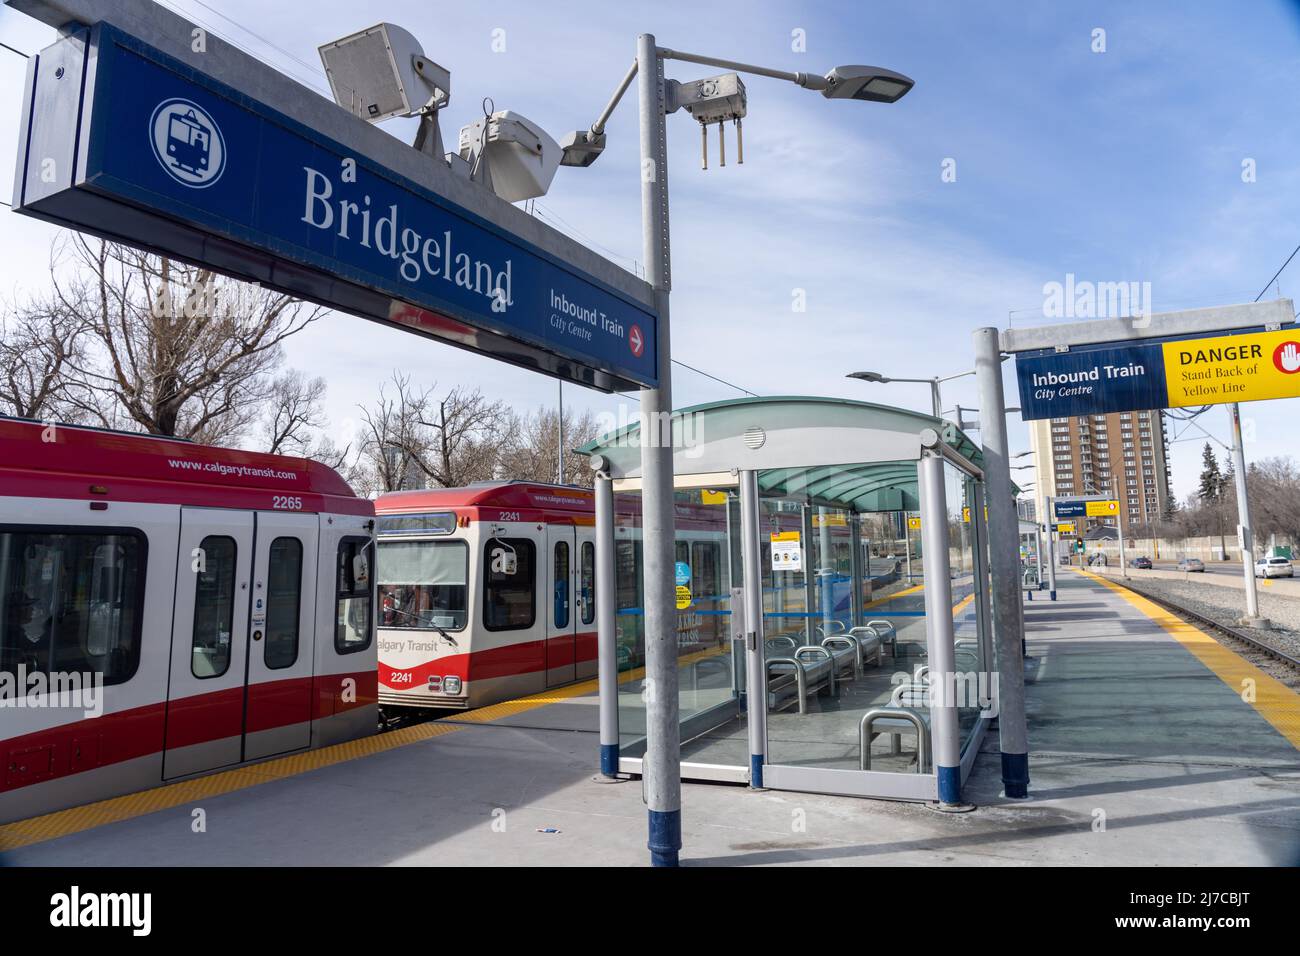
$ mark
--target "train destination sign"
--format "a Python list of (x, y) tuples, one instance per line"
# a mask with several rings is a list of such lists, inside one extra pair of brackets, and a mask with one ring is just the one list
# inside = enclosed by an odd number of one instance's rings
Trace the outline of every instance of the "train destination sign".
[(1106, 500), (1071, 498), (1058, 498), (1053, 501), (1053, 511), (1056, 518), (1107, 517), (1116, 517), (1119, 512), (1119, 500), (1110, 499)]
[(1023, 418), (1029, 420), (1134, 410), (1208, 405), (1300, 396), (1300, 331), (1291, 326), (1280, 330), (1248, 329), (1206, 337), (1202, 335), (1080, 347), (1066, 352), (1040, 350), (1018, 354), (1016, 365)]
[(646, 302), (440, 195), (104, 22), (60, 40), (31, 60), (13, 206), (19, 212), (200, 264), (332, 307), (597, 388), (613, 390), (657, 383), (657, 317)]

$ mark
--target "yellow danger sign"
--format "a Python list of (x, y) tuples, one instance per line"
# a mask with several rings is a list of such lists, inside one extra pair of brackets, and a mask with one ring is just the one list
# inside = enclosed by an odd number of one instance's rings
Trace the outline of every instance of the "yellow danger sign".
[(1119, 502), (1116, 500), (1107, 500), (1103, 501), (1089, 501), (1085, 502), (1085, 513), (1087, 517), (1097, 517), (1114, 516), (1119, 514)]
[(845, 514), (841, 512), (833, 512), (824, 516), (819, 513), (812, 515), (812, 523), (814, 528), (819, 528), (824, 524), (828, 527), (847, 527), (848, 522)]
[(921, 526), (921, 517), (908, 517), (907, 522), (907, 527), (911, 530), (920, 530)]
[(1162, 344), (1169, 407), (1178, 407), (1284, 398), (1300, 396), (1300, 334), (1295, 329), (1166, 342)]
[(1072, 522), (1058, 522), (1056, 525), (1056, 532), (1064, 534), (1071, 534), (1075, 533), (1075, 524)]
[(701, 503), (705, 505), (727, 504), (727, 495), (725, 491), (716, 491), (704, 489), (700, 491), (701, 497)]
[(692, 602), (692, 597), (690, 589), (686, 586), (678, 585), (676, 588), (676, 607), (679, 611), (690, 607)]

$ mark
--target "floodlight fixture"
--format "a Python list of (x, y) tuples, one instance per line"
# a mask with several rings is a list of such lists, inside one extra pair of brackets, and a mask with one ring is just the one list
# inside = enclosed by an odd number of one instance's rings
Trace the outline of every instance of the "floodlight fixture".
[(892, 380), (876, 372), (868, 371), (860, 371), (862, 372), (849, 373), (846, 377), (877, 383), (887, 383)]
[(459, 157), (470, 165), (471, 180), (491, 189), (497, 196), (511, 203), (545, 195), (561, 162), (562, 149), (541, 127), (519, 114), (506, 110), (493, 112), (461, 128), (459, 136)]
[(450, 102), (450, 72), (425, 57), (421, 46), (411, 33), (391, 23), (379, 24), (323, 45), (318, 48), (335, 103), (373, 124), (390, 118), (419, 116), (422, 123), (415, 142), (416, 147), (440, 159), (443, 155), (436, 113)]

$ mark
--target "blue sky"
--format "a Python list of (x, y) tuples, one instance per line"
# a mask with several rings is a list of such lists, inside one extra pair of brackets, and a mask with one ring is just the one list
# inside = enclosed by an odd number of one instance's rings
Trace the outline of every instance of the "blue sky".
[[(1300, 239), (1300, 136), (1295, 95), (1300, 68), (1300, 6), (1293, 0), (1230, 2), (1061, 2), (749, 3), (744, 5), (479, 2), (461, 5), (378, 0), (358, 16), (356, 3), (316, 0), (305, 20), (302, 5), (229, 0), (169, 0), (168, 5), (323, 90), (315, 46), (383, 18), (419, 36), (428, 55), (452, 70), (453, 98), (442, 123), (445, 140), (478, 114), (482, 97), (532, 118), (556, 136), (590, 124), (632, 59), (637, 33), (651, 31), (667, 46), (809, 73), (840, 63), (873, 62), (910, 74), (917, 87), (896, 106), (831, 101), (778, 80), (749, 79), (744, 165), (719, 169), (699, 170), (698, 128), (684, 113), (669, 118), (674, 263), (673, 346), (677, 358), (762, 394), (831, 394), (927, 408), (924, 385), (862, 385), (842, 377), (857, 368), (916, 378), (971, 368), (970, 331), (980, 325), (1041, 324), (1044, 284), (1074, 276), (1095, 282), (1150, 281), (1157, 311), (1252, 299)], [(332, 428), (341, 430), (394, 367), (425, 383), (478, 385), (522, 408), (555, 401), (555, 382), (342, 315), (328, 318), (290, 344), (289, 363), (329, 379)], [(635, 105), (626, 101), (610, 122), (607, 153), (589, 170), (562, 169), (540, 209), (563, 228), (629, 267), (641, 258)], [(0, 295), (11, 296), (41, 285), (51, 227), (6, 213), (0, 219)], [(1247, 404), (1248, 458), (1296, 453), (1294, 404)], [(0, 50), (0, 179), (11, 179), (23, 60)], [(5, 8), (0, 14), (0, 40), (31, 53), (51, 41), (53, 31)], [(680, 368), (673, 382), (678, 407), (740, 393)], [(1197, 483), (1201, 439), (1173, 445), (1174, 489), (1181, 498)], [(622, 399), (569, 386), (565, 403), (616, 413)], [(944, 403), (976, 405), (973, 379), (948, 384)], [(1220, 439), (1227, 439), (1227, 412), (1214, 408), (1200, 420)], [(1300, 257), (1281, 277), (1282, 295), (1300, 294)], [(718, 71), (672, 62), (668, 75), (685, 81)], [(232, 20), (303, 60), (298, 63), (236, 26)], [(956, 160), (956, 182), (941, 181), (941, 163)], [(795, 289), (806, 290), (807, 312), (791, 311)], [(1256, 182), (1242, 182), (1244, 159), (1255, 160)], [(793, 30), (804, 30), (807, 52), (792, 51)], [(1105, 29), (1105, 53), (1092, 52), (1096, 28)], [(505, 30), (506, 51), (491, 50), (495, 29)], [(1027, 430), (1015, 421), (1012, 441), (1025, 448)]]

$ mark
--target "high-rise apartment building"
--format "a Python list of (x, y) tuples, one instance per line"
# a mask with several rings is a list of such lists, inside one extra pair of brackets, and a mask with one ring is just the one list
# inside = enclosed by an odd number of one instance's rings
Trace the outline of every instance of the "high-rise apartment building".
[[(1058, 497), (1104, 495), (1120, 502), (1120, 520), (1127, 535), (1136, 527), (1161, 520), (1169, 504), (1169, 472), (1164, 414), (1160, 409), (1031, 421), (1030, 435), (1036, 475), (1033, 496), (1041, 503), (1047, 496)], [(1086, 519), (1088, 529), (1100, 523), (1113, 524), (1112, 519)]]

